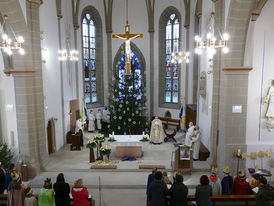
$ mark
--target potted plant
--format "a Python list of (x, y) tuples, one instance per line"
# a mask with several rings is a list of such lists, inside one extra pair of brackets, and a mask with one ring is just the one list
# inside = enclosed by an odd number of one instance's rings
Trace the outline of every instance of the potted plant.
[(109, 162), (109, 158), (111, 151), (111, 147), (107, 145), (105, 146), (100, 147), (100, 153), (103, 157), (104, 155), (104, 160), (107, 164)]
[(99, 158), (99, 153), (100, 149), (102, 146), (102, 142), (106, 141), (105, 140), (105, 138), (103, 134), (99, 133), (94, 135), (94, 139), (92, 140), (96, 141), (97, 145), (97, 160), (102, 160), (103, 158), (101, 154), (100, 152), (100, 156)]
[(97, 147), (97, 142), (93, 140), (88, 140), (88, 142), (86, 146), (86, 148), (89, 148), (90, 150), (90, 155), (89, 162), (92, 163), (90, 162), (95, 162), (94, 153), (94, 148)]

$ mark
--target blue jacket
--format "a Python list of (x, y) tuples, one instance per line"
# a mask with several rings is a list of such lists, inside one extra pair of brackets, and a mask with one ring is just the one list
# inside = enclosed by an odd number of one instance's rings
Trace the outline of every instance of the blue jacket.
[(5, 188), (8, 192), (8, 187), (9, 185), (13, 180), (10, 173), (8, 171), (5, 176)]
[(168, 194), (168, 190), (166, 185), (163, 180), (155, 180), (150, 184), (148, 192), (148, 199), (150, 202), (150, 206), (166, 206), (166, 195)]

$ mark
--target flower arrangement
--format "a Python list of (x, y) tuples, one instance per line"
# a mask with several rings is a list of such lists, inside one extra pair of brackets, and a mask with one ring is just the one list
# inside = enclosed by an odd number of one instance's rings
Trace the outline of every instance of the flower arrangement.
[(104, 135), (100, 133), (96, 134), (94, 136), (94, 141), (99, 142), (104, 142), (105, 140)]
[(105, 155), (109, 156), (111, 152), (111, 147), (106, 145), (107, 146), (102, 146), (100, 149), (100, 151), (101, 155)]
[(148, 142), (149, 140), (148, 136), (146, 135), (144, 135), (140, 141), (144, 142)]
[(93, 140), (88, 140), (88, 143), (86, 144), (86, 148), (91, 148), (89, 149), (94, 148), (97, 146), (97, 142)]
[(111, 142), (115, 142), (116, 140), (113, 135), (109, 135), (109, 140), (107, 141)]

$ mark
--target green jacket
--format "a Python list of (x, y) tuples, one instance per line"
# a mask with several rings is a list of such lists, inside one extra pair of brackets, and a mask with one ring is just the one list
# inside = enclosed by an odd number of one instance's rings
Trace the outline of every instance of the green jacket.
[(38, 205), (41, 206), (55, 206), (55, 201), (54, 194), (52, 189), (44, 189), (44, 188), (40, 190), (38, 197)]
[(274, 188), (272, 187), (268, 184), (264, 185), (262, 185), (259, 189), (258, 193), (256, 195), (256, 206), (271, 206), (272, 204), (271, 205), (272, 200), (274, 197)]

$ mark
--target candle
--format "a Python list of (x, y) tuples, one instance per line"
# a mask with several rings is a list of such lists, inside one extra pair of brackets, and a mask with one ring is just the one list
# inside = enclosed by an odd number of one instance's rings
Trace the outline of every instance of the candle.
[(114, 135), (114, 131), (113, 130), (112, 135)]
[(238, 149), (238, 156), (240, 156), (240, 149)]
[(142, 135), (145, 135), (145, 132), (143, 130)]

